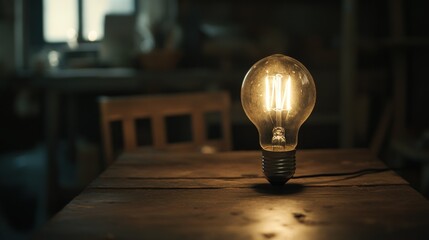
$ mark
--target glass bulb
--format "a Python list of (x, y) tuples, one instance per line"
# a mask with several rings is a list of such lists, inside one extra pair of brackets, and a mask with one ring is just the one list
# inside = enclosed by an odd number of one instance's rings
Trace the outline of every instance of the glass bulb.
[(259, 140), (263, 154), (263, 166), (265, 175), (272, 184), (284, 184), (289, 178), (293, 176), (295, 169), (295, 149), (297, 145), (298, 137), (298, 132), (301, 126), (311, 113), (314, 107), (316, 98), (316, 88), (312, 77), (308, 70), (297, 60), (287, 56), (279, 54), (275, 54), (260, 60), (252, 66), (246, 75), (243, 81), (241, 91), (241, 97), (242, 105), (246, 114), (259, 131)]

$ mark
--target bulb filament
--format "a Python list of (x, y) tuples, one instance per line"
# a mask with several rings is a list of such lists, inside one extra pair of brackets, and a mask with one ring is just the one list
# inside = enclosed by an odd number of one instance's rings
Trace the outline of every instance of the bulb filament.
[[(285, 81), (282, 74), (276, 74), (272, 76), (267, 76), (265, 79), (265, 98), (266, 110), (275, 114), (275, 126), (277, 126), (273, 128), (273, 136), (272, 138), (273, 150), (284, 148), (286, 143), (285, 130), (283, 126), (282, 118), (282, 114), (286, 114), (288, 115), (291, 108), (291, 79), (289, 75), (286, 81)], [(287, 111), (286, 113), (283, 111)]]
[(273, 110), (276, 111), (284, 111), (282, 110), (291, 111), (291, 79), (289, 75), (286, 81), (283, 80), (283, 75), (279, 74), (275, 74), (274, 76), (267, 76), (265, 80), (265, 96), (266, 110), (269, 111)]

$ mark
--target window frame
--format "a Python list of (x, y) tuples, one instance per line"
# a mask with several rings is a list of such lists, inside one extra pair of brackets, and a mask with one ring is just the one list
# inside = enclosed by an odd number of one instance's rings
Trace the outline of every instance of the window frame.
[[(83, 12), (83, 1), (85, 0), (76, 0), (77, 2), (77, 23), (78, 21), (77, 28), (77, 43), (80, 44), (96, 44), (102, 41), (104, 37), (104, 33), (102, 38), (92, 41), (85, 39), (83, 35), (83, 27), (84, 21)], [(68, 44), (67, 43), (67, 41), (62, 41), (54, 42), (48, 41), (45, 37), (44, 30), (45, 32), (43, 20), (44, 22), (44, 17), (43, 6), (44, 2), (45, 1), (41, 0), (42, 16), (42, 35), (43, 41), (45, 45), (54, 45), (52, 46)], [(132, 14), (137, 14), (138, 8), (139, 7), (138, 0), (132, 0), (134, 5), (134, 10)]]

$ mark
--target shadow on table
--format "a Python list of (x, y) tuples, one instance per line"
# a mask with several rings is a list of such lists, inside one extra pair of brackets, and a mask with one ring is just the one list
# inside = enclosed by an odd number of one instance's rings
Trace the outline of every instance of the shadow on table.
[(286, 184), (283, 186), (272, 186), (271, 184), (267, 183), (259, 183), (261, 184), (256, 184), (252, 185), (252, 189), (253, 189), (257, 192), (266, 194), (277, 195), (286, 195), (295, 194), (303, 191), (304, 189), (304, 185), (300, 184), (292, 183)]

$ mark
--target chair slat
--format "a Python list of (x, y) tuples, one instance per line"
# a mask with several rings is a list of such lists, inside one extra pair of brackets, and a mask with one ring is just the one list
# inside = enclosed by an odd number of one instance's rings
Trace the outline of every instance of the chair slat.
[[(177, 94), (161, 95), (150, 95), (115, 97), (103, 97), (99, 99), (100, 112), (101, 116), (101, 128), (106, 164), (110, 164), (115, 157), (113, 156), (112, 135), (110, 124), (113, 121), (122, 121), (123, 130), (124, 148), (128, 151), (139, 147), (137, 143), (135, 123), (136, 119), (145, 118), (149, 118), (151, 122), (152, 138), (152, 148), (156, 150), (189, 151), (200, 151), (202, 147), (206, 145), (222, 151), (231, 149), (230, 102), (230, 98), (228, 92), (202, 92), (198, 93)], [(165, 116), (190, 115), (192, 122), (192, 143), (168, 143), (167, 140)], [(204, 114), (208, 112), (220, 112), (221, 116), (222, 134), (222, 139), (217, 140), (207, 139), (205, 120)]]

